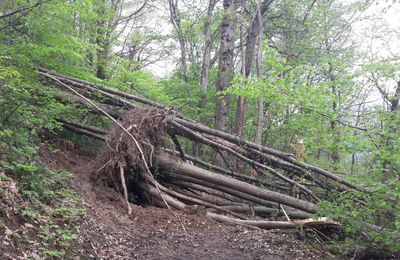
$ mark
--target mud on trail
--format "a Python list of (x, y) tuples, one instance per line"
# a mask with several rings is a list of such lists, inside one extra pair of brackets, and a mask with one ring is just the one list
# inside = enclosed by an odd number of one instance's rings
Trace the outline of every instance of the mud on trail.
[(174, 218), (168, 210), (150, 206), (144, 207), (132, 204), (132, 215), (128, 217), (122, 195), (116, 191), (99, 183), (94, 183), (89, 174), (91, 170), (90, 166), (94, 159), (90, 157), (81, 155), (76, 152), (64, 151), (54, 154), (47, 150), (42, 150), (41, 155), (46, 166), (57, 171), (70, 171), (74, 176), (69, 182), (70, 186), (81, 196), (86, 215), (82, 222), (79, 246), (74, 247), (75, 254), (81, 255), (81, 259), (218, 259), (326, 259), (325, 253), (317, 251), (296, 237), (293, 231), (281, 231), (253, 230), (245, 227), (229, 226), (218, 223), (203, 216), (205, 210), (195, 209), (191, 212), (175, 212), (185, 227), (193, 245), (188, 242), (179, 222)]

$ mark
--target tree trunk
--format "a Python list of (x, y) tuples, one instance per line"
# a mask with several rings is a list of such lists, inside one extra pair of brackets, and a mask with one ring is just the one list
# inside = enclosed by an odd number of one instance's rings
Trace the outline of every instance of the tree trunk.
[[(245, 121), (245, 108), (246, 100), (244, 97), (240, 96), (239, 95), (237, 103), (236, 118), (236, 124), (235, 131), (236, 135), (240, 138), (242, 138), (243, 134), (243, 129)], [(242, 75), (245, 77), (246, 64), (245, 59), (244, 39), (243, 38), (244, 30), (243, 25), (245, 21), (243, 19), (240, 23), (240, 49), (242, 65), (241, 70)], [(242, 172), (243, 164), (238, 158), (236, 161), (236, 170), (240, 173)], [(244, 17), (245, 7), (246, 4), (245, 0), (242, 4), (242, 17)]]
[[(257, 215), (266, 215), (268, 216), (273, 215), (277, 215), (284, 216), (284, 212), (280, 209), (272, 208), (261, 206), (238, 205), (231, 205), (229, 206), (222, 206), (222, 208), (235, 212), (240, 213), (250, 213), (254, 212)], [(289, 217), (294, 218), (304, 219), (312, 217), (311, 216), (311, 214), (300, 211), (286, 209), (285, 211)], [(212, 209), (208, 211), (210, 212), (214, 212), (218, 210), (216, 210)]]
[(107, 39), (106, 17), (105, 19), (106, 13), (106, 1), (104, 0), (97, 5), (97, 10), (96, 10), (99, 20), (96, 25), (96, 36), (95, 41), (98, 48), (96, 51), (97, 60), (96, 67), (96, 77), (102, 79), (106, 79), (106, 74), (105, 69), (107, 65), (108, 50), (107, 43)]
[[(263, 35), (263, 24), (261, 11), (261, 7), (257, 4), (257, 14), (258, 34), (257, 41), (258, 39), (257, 55), (256, 60), (256, 64), (257, 78), (261, 78), (262, 74), (261, 69), (261, 62)], [(255, 143), (261, 145), (262, 141), (262, 135), (264, 124), (264, 102), (262, 96), (260, 96), (258, 102), (257, 119), (257, 123), (255, 139)]]
[[(225, 14), (220, 30), (221, 34), (221, 42), (219, 52), (218, 74), (217, 77), (216, 88), (218, 92), (222, 92), (228, 87), (229, 87), (233, 78), (234, 68), (235, 35), (236, 31), (236, 6), (234, 0), (224, 0), (223, 3)], [(216, 95), (215, 118), (214, 127), (219, 130), (226, 132), (229, 132), (229, 118), (232, 100), (232, 96), (221, 93)], [(215, 152), (215, 158), (217, 166), (225, 166), (226, 163), (221, 154)]]
[(250, 184), (208, 171), (192, 165), (182, 163), (163, 156), (158, 156), (156, 160), (158, 167), (163, 171), (171, 172), (176, 174), (199, 179), (236, 190), (270, 201), (286, 205), (298, 209), (311, 213), (315, 213), (316, 211), (314, 204), (291, 197), (283, 194), (259, 188)]
[[(330, 120), (330, 127), (332, 134), (334, 138), (333, 139), (334, 144), (332, 150), (332, 159), (334, 163), (334, 167), (336, 170), (339, 166), (340, 160), (340, 155), (339, 150), (336, 144), (340, 143), (340, 133), (338, 128), (338, 124), (336, 120)], [(335, 77), (333, 73), (333, 65), (329, 63), (329, 72), (328, 70), (329, 76), (329, 80), (332, 85), (331, 86), (331, 91), (335, 98), (339, 97), (340, 93), (338, 91), (335, 81)], [(334, 100), (332, 103), (332, 112), (337, 115), (338, 106), (338, 102)]]
[(170, 13), (170, 18), (171, 22), (175, 29), (177, 33), (179, 45), (180, 46), (181, 58), (180, 58), (183, 74), (183, 79), (185, 83), (188, 83), (188, 66), (187, 61), (186, 44), (186, 40), (182, 29), (180, 13), (178, 6), (178, 1), (176, 0), (170, 0), (168, 1)]
[[(234, 0), (224, 0), (223, 5), (225, 13), (221, 27), (221, 42), (219, 52), (219, 59), (217, 81), (216, 85), (217, 91), (223, 91), (230, 86), (233, 77), (234, 67), (235, 36), (236, 30), (236, 13), (235, 15), (236, 8)], [(216, 129), (228, 132), (228, 122), (231, 103), (231, 99), (230, 95), (218, 95), (216, 98), (215, 121), (214, 125)]]
[(332, 226), (337, 228), (341, 228), (340, 224), (336, 222), (323, 219), (319, 220), (312, 220), (312, 219), (293, 221), (267, 221), (251, 220), (247, 220), (235, 219), (227, 216), (219, 215), (209, 212), (207, 216), (217, 221), (225, 223), (241, 225), (250, 226), (256, 227), (264, 229), (296, 229), (300, 227), (327, 226)]
[(255, 138), (254, 142), (257, 144), (261, 145), (262, 143), (262, 135), (264, 124), (264, 105), (265, 105), (262, 97), (260, 97), (257, 103), (258, 108), (257, 113), (257, 124)]
[[(204, 29), (205, 43), (203, 56), (201, 76), (200, 82), (201, 92), (200, 103), (199, 105), (201, 114), (200, 117), (200, 123), (205, 124), (207, 119), (204, 115), (203, 111), (205, 110), (208, 98), (207, 94), (208, 88), (209, 73), (211, 58), (212, 44), (211, 29), (211, 25), (213, 10), (217, 2), (216, 0), (210, 0), (208, 5), (207, 14), (207, 19), (205, 23)], [(194, 157), (199, 157), (200, 155), (201, 144), (194, 144), (193, 153)]]
[[(168, 127), (171, 131), (174, 130), (176, 134), (189, 136), (189, 138), (193, 137), (192, 141), (199, 141), (204, 143), (210, 147), (221, 149), (230, 153), (236, 157), (240, 157), (245, 161), (262, 169), (275, 172), (273, 174), (283, 180), (281, 174), (265, 165), (272, 165), (281, 169), (287, 172), (296, 172), (303, 174), (309, 172), (314, 174), (318, 179), (318, 175), (324, 176), (337, 183), (333, 186), (327, 185), (336, 190), (345, 190), (348, 188), (360, 189), (351, 183), (327, 170), (299, 161), (290, 154), (276, 150), (266, 146), (256, 144), (218, 130), (213, 129), (203, 125), (183, 118), (178, 112), (175, 117), (169, 122)], [(56, 83), (55, 86), (64, 88), (69, 87), (67, 84), (90, 93), (96, 93), (103, 97), (109, 98), (129, 109), (138, 108), (138, 106), (126, 100), (133, 100), (142, 104), (154, 107), (161, 109), (168, 110), (166, 107), (156, 102), (152, 101), (86, 81), (57, 74), (53, 74), (43, 68), (38, 68), (38, 72), (41, 76), (52, 79)], [(263, 159), (258, 161), (251, 160), (260, 154)], [(86, 103), (86, 107), (93, 110), (92, 105)], [(244, 148), (248, 153), (243, 153)], [(217, 139), (223, 139), (219, 143)], [(271, 162), (271, 164), (265, 164), (265, 162)], [(104, 135), (101, 139), (103, 141)], [(241, 147), (241, 149), (236, 148)]]
[[(240, 96), (238, 99), (237, 105), (236, 118), (236, 125), (235, 132), (238, 137), (241, 138), (243, 134), (243, 129), (245, 118), (245, 98)], [(246, 77), (246, 65), (245, 56), (244, 41), (243, 37), (244, 33), (244, 30), (243, 25), (245, 21), (243, 19), (240, 23), (240, 47), (241, 59), (242, 63), (241, 72), (242, 76)], [(246, 3), (245, 0), (242, 4), (242, 17), (244, 17), (245, 7)], [(237, 169), (240, 173), (240, 166), (238, 162), (237, 163)]]

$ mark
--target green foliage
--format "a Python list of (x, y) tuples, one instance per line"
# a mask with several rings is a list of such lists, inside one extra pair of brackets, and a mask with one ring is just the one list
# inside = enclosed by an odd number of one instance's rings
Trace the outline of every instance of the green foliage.
[(32, 137), (36, 136), (38, 127), (50, 130), (57, 129), (59, 126), (55, 119), (58, 113), (66, 112), (65, 107), (53, 99), (51, 93), (40, 85), (24, 77), (12, 67), (8, 66), (0, 65), (0, 69), (2, 76), (0, 94), (0, 110), (3, 112), (0, 118), (1, 122), (0, 129), (0, 147), (7, 152), (2, 155), (10, 160), (22, 157), (34, 157), (36, 148), (30, 141), (33, 141)]
[[(18, 213), (24, 218), (26, 222), (41, 223), (37, 231), (32, 236), (39, 238), (41, 242), (45, 243), (48, 246), (41, 251), (48, 255), (59, 251), (54, 248), (67, 248), (77, 239), (79, 231), (75, 228), (86, 211), (78, 206), (82, 202), (73, 191), (68, 188), (65, 184), (66, 179), (72, 176), (68, 173), (64, 172), (57, 173), (32, 163), (19, 163), (7, 164), (3, 163), (1, 166), (6, 169), (7, 177), (16, 182), (22, 197), (26, 202), (21, 204)], [(65, 250), (59, 252), (61, 257), (65, 253)]]
[[(390, 184), (383, 184), (371, 178), (369, 184), (368, 192), (352, 191), (343, 192), (337, 195), (333, 202), (322, 202), (319, 204), (320, 210), (320, 214), (324, 216), (328, 215), (340, 221), (344, 226), (347, 232), (351, 234), (356, 234), (365, 233), (380, 245), (386, 247), (395, 252), (400, 252), (399, 236), (400, 232), (400, 211), (398, 203), (398, 197), (400, 193), (400, 186), (397, 180), (394, 179)], [(362, 184), (365, 185), (368, 179), (363, 178)], [(375, 226), (377, 222), (380, 226)]]
[(50, 250), (46, 248), (41, 248), (41, 251), (48, 256), (51, 257), (61, 258), (63, 254), (61, 254), (63, 253), (57, 250)]
[[(17, 68), (13, 66), (12, 59), (2, 57), (0, 67), (0, 108), (2, 112), (0, 116), (0, 168), (5, 169), (9, 182), (15, 182), (21, 195), (27, 202), (20, 205), (18, 212), (25, 221), (46, 223), (39, 231), (52, 237), (51, 245), (42, 252), (48, 255), (59, 256), (51, 247), (58, 246), (67, 247), (70, 242), (76, 238), (76, 232), (73, 228), (84, 212), (78, 206), (77, 196), (63, 184), (65, 180), (70, 174), (63, 172), (58, 173), (47, 169), (40, 165), (40, 158), (37, 152), (39, 145), (39, 133), (44, 130), (51, 131), (59, 129), (59, 124), (55, 119), (61, 114), (70, 113), (71, 109), (55, 101), (50, 92), (37, 82), (31, 71), (27, 67)], [(7, 196), (9, 200), (17, 200), (9, 193)], [(50, 225), (54, 227), (42, 232), (42, 229), (46, 229), (46, 225)], [(21, 241), (28, 238), (23, 237), (14, 237)]]
[(115, 64), (110, 69), (112, 77), (107, 81), (107, 85), (108, 85), (134, 95), (149, 98), (147, 99), (157, 100), (164, 104), (169, 104), (169, 97), (164, 93), (164, 89), (162, 85), (159, 80), (155, 76), (148, 72), (141, 70), (136, 70), (136, 63), (124, 58), (114, 58)]
[[(84, 67), (86, 57), (84, 56), (94, 47), (86, 40), (82, 39), (78, 28), (88, 23), (91, 19), (89, 1), (68, 2), (56, 0), (57, 1), (50, 1), (39, 8), (32, 9), (29, 15), (22, 16), (18, 19), (13, 17), (1, 21), (9, 26), (5, 28), (0, 37), (0, 43), (4, 55), (11, 56), (15, 66), (24, 67), (34, 65), (44, 66), (50, 68), (64, 68), (69, 66)], [(73, 14), (79, 11), (80, 19), (74, 19)]]
[(61, 180), (65, 179), (70, 174), (64, 173), (56, 173), (46, 169), (40, 166), (29, 164), (24, 164), (16, 163), (13, 171), (18, 172), (18, 177), (20, 180), (20, 186), (22, 189), (22, 194), (30, 198), (34, 202), (48, 202), (59, 196), (64, 190), (58, 190), (56, 191), (55, 187), (58, 187)]

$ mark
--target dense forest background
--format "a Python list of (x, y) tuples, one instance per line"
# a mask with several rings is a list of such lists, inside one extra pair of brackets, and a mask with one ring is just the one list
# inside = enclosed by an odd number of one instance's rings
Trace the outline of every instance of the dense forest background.
[[(297, 152), (295, 146), (300, 140), (305, 144), (304, 160), (331, 170), (368, 190), (368, 195), (357, 191), (339, 193), (333, 202), (320, 203), (320, 213), (346, 224), (349, 232), (364, 233), (367, 238), (394, 251), (399, 251), (400, 213), (399, 204), (400, 188), (399, 180), (400, 156), (400, 44), (400, 27), (389, 23), (399, 9), (398, 1), (348, 0), (222, 0), (193, 1), (182, 0), (2, 0), (0, 5), (0, 172), (9, 171), (19, 176), (21, 185), (38, 203), (58, 194), (42, 194), (60, 178), (41, 168), (38, 152), (40, 135), (43, 130), (53, 133), (63, 132), (58, 115), (102, 126), (110, 123), (95, 117), (87, 117), (85, 111), (59, 101), (38, 79), (36, 68), (41, 67), (63, 74), (95, 82), (158, 101), (201, 123), (289, 153)], [(183, 142), (185, 150), (192, 155), (222, 165), (226, 162), (202, 146)], [(383, 227), (380, 231), (362, 230), (359, 222), (378, 224)], [(239, 163), (232, 161), (237, 170), (250, 174)], [(37, 214), (25, 209), (25, 216)], [(46, 184), (43, 179), (55, 180)]]

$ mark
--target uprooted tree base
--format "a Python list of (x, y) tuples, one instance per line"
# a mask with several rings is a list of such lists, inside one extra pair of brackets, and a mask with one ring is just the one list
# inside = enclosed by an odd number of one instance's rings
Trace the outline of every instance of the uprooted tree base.
[(97, 159), (97, 166), (93, 174), (95, 178), (100, 177), (113, 180), (120, 175), (120, 167), (124, 168), (125, 175), (129, 176), (129, 183), (135, 183), (141, 181), (146, 181), (146, 169), (142, 159), (142, 152), (149, 165), (152, 168), (154, 155), (159, 153), (160, 145), (165, 135), (166, 122), (171, 118), (172, 114), (160, 109), (155, 108), (146, 110), (142, 109), (133, 109), (126, 113), (119, 121), (124, 128), (134, 137), (141, 147), (141, 151), (138, 150), (138, 147), (132, 137), (125, 132), (120, 126), (114, 126), (104, 139), (108, 147)]
[[(138, 196), (142, 201), (163, 207), (169, 207), (181, 210), (191, 210), (197, 205), (205, 209), (206, 216), (221, 222), (250, 226), (254, 228), (276, 229), (299, 228), (326, 226), (337, 231), (341, 229), (339, 224), (328, 219), (310, 219), (310, 215), (316, 211), (315, 203), (329, 197), (333, 192), (357, 188), (342, 178), (326, 170), (296, 160), (292, 155), (250, 142), (237, 137), (202, 125), (185, 118), (178, 113), (152, 101), (80, 80), (50, 73), (44, 69), (40, 69), (39, 73), (52, 81), (53, 84), (63, 90), (68, 89), (84, 100), (77, 103), (96, 113), (120, 119), (109, 132), (89, 126), (60, 119), (66, 129), (104, 141), (107, 145), (105, 150), (99, 157), (91, 175), (96, 179), (102, 179), (123, 191), (126, 202), (131, 195)], [(195, 144), (202, 144), (202, 148), (209, 154), (219, 154), (225, 159), (225, 166), (221, 167), (191, 156), (184, 151), (177, 136)], [(64, 102), (78, 102), (63, 92), (57, 96)], [(237, 159), (243, 162), (239, 173), (233, 165)], [(257, 176), (248, 176), (249, 171), (255, 172)], [(139, 108), (138, 103), (148, 107)], [(120, 114), (125, 109), (126, 114)]]

